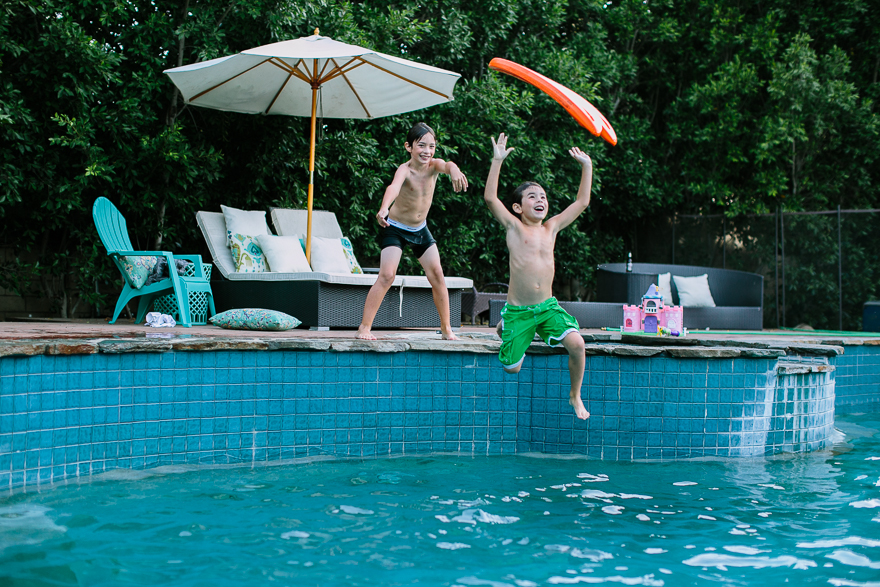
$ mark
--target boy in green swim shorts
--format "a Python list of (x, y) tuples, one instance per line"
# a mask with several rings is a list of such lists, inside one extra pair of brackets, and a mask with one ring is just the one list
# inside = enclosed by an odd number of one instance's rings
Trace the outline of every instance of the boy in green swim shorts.
[(576, 147), (569, 151), (570, 155), (581, 164), (582, 172), (576, 200), (559, 214), (546, 220), (548, 205), (546, 193), (536, 182), (523, 183), (514, 191), (508, 207), (499, 200), (497, 193), (501, 164), (513, 148), (506, 148), (507, 138), (502, 132), (497, 141), (493, 138), (493, 156), (484, 194), (484, 198), (492, 214), (506, 228), (506, 240), (510, 255), (510, 279), (506, 306), (502, 311), (501, 349), (499, 358), (506, 372), (517, 373), (521, 369), (526, 351), (536, 332), (551, 346), (563, 346), (568, 352), (571, 384), (569, 402), (579, 419), (590, 417), (581, 400), (581, 389), (585, 366), (584, 342), (575, 319), (562, 309), (552, 295), (552, 284), (555, 272), (554, 253), (556, 235), (575, 220), (589, 206), (592, 177), (592, 163), (590, 157)]

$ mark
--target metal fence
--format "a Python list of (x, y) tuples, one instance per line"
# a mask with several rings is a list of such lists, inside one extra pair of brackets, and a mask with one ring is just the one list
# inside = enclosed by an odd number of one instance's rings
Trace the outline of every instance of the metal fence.
[(636, 261), (716, 267), (754, 272), (764, 276), (764, 326), (768, 328), (791, 327), (805, 324), (817, 329), (834, 330), (861, 330), (863, 302), (880, 298), (880, 210), (833, 210), (813, 212), (787, 212), (781, 209), (775, 213), (728, 218), (723, 215), (677, 215), (646, 220), (637, 229), (638, 238), (633, 240), (633, 256)]

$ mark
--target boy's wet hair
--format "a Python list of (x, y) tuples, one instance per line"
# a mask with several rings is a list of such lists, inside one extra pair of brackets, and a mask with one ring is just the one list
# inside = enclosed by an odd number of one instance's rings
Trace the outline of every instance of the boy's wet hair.
[(531, 181), (523, 183), (514, 189), (513, 191), (504, 202), (509, 211), (518, 218), (520, 218), (521, 214), (514, 211), (512, 206), (519, 203), (521, 207), (524, 193), (529, 187), (542, 187), (538, 183)]
[(418, 122), (409, 131), (406, 139), (406, 143), (412, 146), (425, 135), (430, 133), (435, 139), (437, 135), (433, 129), (423, 122)]

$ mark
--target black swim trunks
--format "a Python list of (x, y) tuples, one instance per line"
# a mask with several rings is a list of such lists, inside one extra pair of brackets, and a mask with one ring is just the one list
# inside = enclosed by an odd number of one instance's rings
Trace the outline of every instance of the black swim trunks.
[(402, 229), (392, 225), (380, 229), (378, 240), (381, 249), (393, 246), (404, 250), (408, 244), (411, 247), (417, 258), (421, 258), (428, 249), (436, 243), (427, 226), (427, 225), (416, 231), (410, 231)]

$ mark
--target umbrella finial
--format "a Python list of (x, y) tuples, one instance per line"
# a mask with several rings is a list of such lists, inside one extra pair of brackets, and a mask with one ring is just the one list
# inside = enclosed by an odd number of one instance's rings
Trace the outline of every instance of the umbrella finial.
[(319, 35), (319, 29), (317, 28), (315, 28), (314, 33), (315, 36)]

